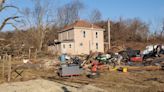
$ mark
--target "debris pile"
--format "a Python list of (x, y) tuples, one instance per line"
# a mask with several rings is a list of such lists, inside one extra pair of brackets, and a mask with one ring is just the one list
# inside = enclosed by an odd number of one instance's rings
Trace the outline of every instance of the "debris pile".
[[(127, 72), (128, 66), (145, 67), (139, 69), (148, 70), (158, 70), (162, 68), (164, 61), (164, 57), (161, 57), (163, 53), (164, 49), (164, 46), (160, 45), (149, 45), (151, 46), (147, 46), (145, 50), (141, 51), (139, 50), (135, 50), (131, 48), (128, 48), (119, 52), (114, 53), (110, 52), (106, 53), (93, 52), (88, 55), (87, 55), (82, 58), (79, 56), (69, 56), (66, 54), (64, 54), (60, 56), (61, 66), (59, 73), (61, 76), (62, 74), (67, 72), (67, 76), (79, 75), (83, 73), (79, 70), (83, 70), (88, 72), (90, 72), (86, 75), (93, 79), (96, 75), (96, 77), (100, 75), (99, 70), (101, 70), (105, 68), (112, 69), (120, 70), (124, 72)], [(145, 66), (157, 66), (156, 68), (152, 67), (146, 68), (147, 67)], [(129, 68), (131, 70), (135, 70), (135, 69)], [(136, 69), (137, 70), (137, 67)], [(78, 71), (80, 72), (77, 72)]]

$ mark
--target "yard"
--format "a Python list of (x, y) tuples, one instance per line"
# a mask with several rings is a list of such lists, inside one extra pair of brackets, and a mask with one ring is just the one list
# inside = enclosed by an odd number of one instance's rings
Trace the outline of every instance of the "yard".
[[(126, 92), (163, 92), (164, 90), (163, 85), (164, 87), (164, 72), (163, 70), (145, 71), (147, 70), (137, 71), (130, 71), (126, 73), (121, 72), (119, 71), (115, 71), (101, 70), (100, 73), (100, 77), (98, 78), (93, 79), (87, 78), (85, 74), (80, 75), (82, 76), (64, 77), (59, 77), (54, 70), (54, 67), (53, 69), (35, 68), (28, 68), (26, 69), (22, 69), (24, 70), (22, 74), (16, 78), (17, 74), (14, 72), (12, 73), (12, 77), (10, 82), (6, 82), (3, 80), (1, 80), (0, 89), (6, 92), (22, 92), (22, 90), (27, 92), (44, 92), (46, 89), (46, 92), (58, 91), (59, 92), (77, 92), (77, 90), (81, 90), (83, 92), (89, 91), (94, 92), (98, 91), (99, 92)], [(53, 61), (54, 59), (50, 60), (47, 60), (48, 61)], [(51, 88), (49, 89), (47, 91), (47, 88)], [(18, 72), (20, 71), (22, 70), (18, 70)], [(44, 60), (46, 61), (44, 58), (43, 62)]]

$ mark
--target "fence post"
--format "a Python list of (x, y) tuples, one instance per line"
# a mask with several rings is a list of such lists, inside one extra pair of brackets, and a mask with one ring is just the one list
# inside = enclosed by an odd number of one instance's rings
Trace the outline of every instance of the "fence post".
[(11, 77), (11, 55), (9, 55), (8, 58), (8, 83), (10, 81)]
[(29, 48), (29, 60), (31, 57), (31, 48)]
[(37, 57), (37, 48), (35, 51), (35, 61)]
[(4, 60), (5, 57), (3, 55), (2, 60), (2, 79), (4, 79), (4, 64), (5, 58)]

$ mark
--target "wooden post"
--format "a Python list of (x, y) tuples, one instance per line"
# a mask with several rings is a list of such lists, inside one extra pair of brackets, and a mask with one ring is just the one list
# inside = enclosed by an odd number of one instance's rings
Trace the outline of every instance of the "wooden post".
[(31, 48), (29, 48), (29, 60), (31, 57)]
[(111, 41), (110, 36), (111, 38), (110, 33), (110, 20), (108, 20), (108, 51), (111, 47), (111, 46), (110, 42), (111, 44), (110, 39)]
[(2, 60), (2, 79), (4, 79), (4, 64), (5, 58), (4, 60), (5, 57), (3, 55)]
[(35, 54), (35, 60), (37, 57), (37, 49), (36, 47)]
[(11, 76), (11, 55), (9, 55), (8, 58), (8, 82), (10, 82)]

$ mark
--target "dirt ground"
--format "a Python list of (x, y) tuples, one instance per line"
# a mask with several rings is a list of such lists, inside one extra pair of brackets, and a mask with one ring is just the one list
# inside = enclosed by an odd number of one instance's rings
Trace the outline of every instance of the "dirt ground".
[(5, 83), (0, 85), (0, 88), (1, 92), (89, 92), (87, 91), (94, 92), (104, 92), (105, 90), (95, 87), (91, 85), (87, 85), (83, 86), (75, 87), (70, 86), (55, 82), (54, 82), (47, 80), (41, 79), (37, 79), (35, 80), (30, 80), (25, 82), (21, 82)]
[(95, 85), (105, 89), (108, 90), (112, 91), (113, 92), (157, 92), (164, 91), (164, 87), (163, 89), (164, 83), (164, 71), (134, 71), (136, 72), (123, 73), (113, 72), (109, 72), (101, 74), (101, 77), (96, 81), (100, 81), (104, 82), (104, 84), (99, 83), (95, 84)]
[[(81, 92), (89, 92), (87, 91), (94, 92), (141, 92), (163, 92), (164, 90), (164, 72), (163, 70), (153, 71), (133, 71), (125, 73), (120, 72), (116, 71), (113, 72), (105, 71), (102, 72), (100, 77), (95, 79), (90, 79), (85, 76), (85, 75), (70, 77), (66, 77), (62, 78), (57, 76), (54, 72), (55, 71), (50, 71), (38, 70), (34, 71), (29, 69), (24, 72), (22, 77), (17, 77), (19, 78), (14, 79), (9, 83), (4, 83), (0, 85), (0, 90), (4, 90), (1, 92), (55, 92), (66, 92), (68, 91), (65, 91), (61, 88), (64, 86), (68, 90), (70, 90), (67, 92), (72, 92), (77, 92), (77, 90), (81, 89)], [(85, 88), (83, 87), (88, 87), (89, 85), (89, 89)], [(48, 90), (46, 90), (46, 88), (51, 88)], [(31, 87), (29, 86), (32, 85)], [(26, 90), (29, 89), (31, 90)]]
[[(117, 71), (112, 71), (106, 70), (100, 71), (100, 77), (95, 79), (91, 79), (87, 78), (85, 74), (81, 75), (82, 76), (64, 77), (59, 77), (56, 72), (52, 69), (37, 68), (33, 69), (34, 68), (30, 68), (26, 69), (21, 69), (17, 71), (21, 71), (23, 70), (22, 76), (18, 76), (16, 79), (17, 74), (13, 71), (12, 74), (11, 82), (7, 83), (5, 80), (7, 80), (7, 76), (2, 80), (0, 77), (0, 92), (81, 92), (130, 92), (164, 92), (164, 70), (148, 71), (130, 71), (126, 73), (121, 72)], [(43, 62), (50, 61), (54, 61), (53, 59), (47, 60), (45, 59), (41, 61)], [(19, 64), (23, 63), (20, 60)], [(14, 61), (13, 64), (15, 64)]]

